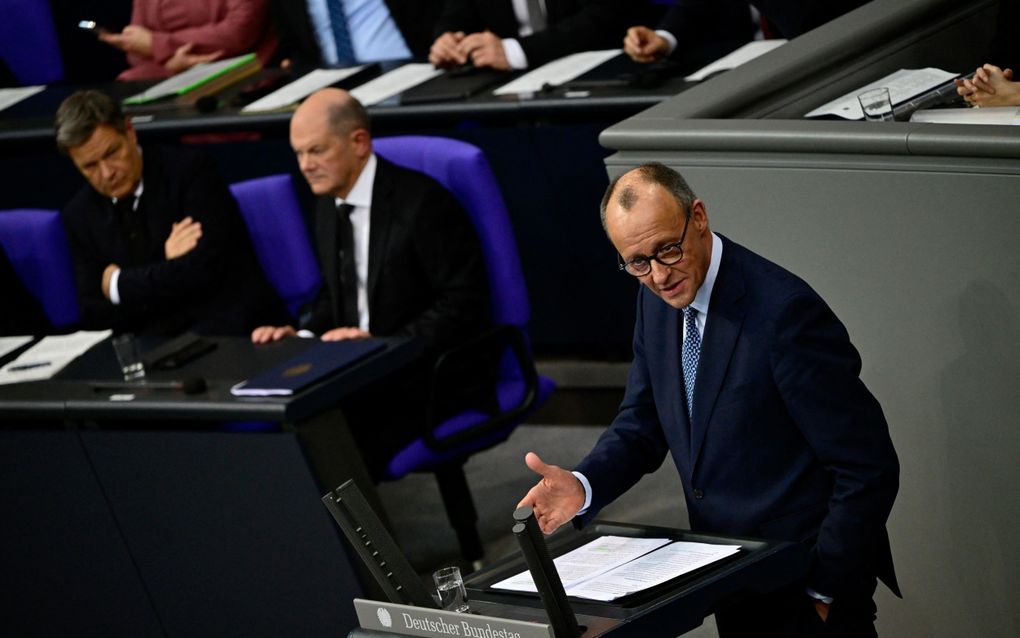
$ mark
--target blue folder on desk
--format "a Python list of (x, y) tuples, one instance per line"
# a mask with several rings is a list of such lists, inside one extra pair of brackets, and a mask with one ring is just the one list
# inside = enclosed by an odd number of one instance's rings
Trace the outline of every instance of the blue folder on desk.
[(331, 342), (319, 342), (300, 355), (262, 374), (233, 386), (230, 392), (236, 396), (289, 396), (318, 381), (354, 364), (360, 360), (385, 347), (385, 343), (377, 339), (358, 340)]

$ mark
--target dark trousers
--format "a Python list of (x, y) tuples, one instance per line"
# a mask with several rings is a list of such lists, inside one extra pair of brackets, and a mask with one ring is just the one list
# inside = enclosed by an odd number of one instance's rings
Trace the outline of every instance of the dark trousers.
[(754, 597), (720, 610), (715, 614), (720, 638), (877, 638), (874, 622), (876, 617), (876, 606), (872, 598), (878, 581), (872, 577), (854, 589), (855, 594), (848, 594), (835, 598), (829, 609), (828, 618), (824, 623), (815, 609), (814, 600), (806, 592), (806, 585), (802, 582), (768, 594)]

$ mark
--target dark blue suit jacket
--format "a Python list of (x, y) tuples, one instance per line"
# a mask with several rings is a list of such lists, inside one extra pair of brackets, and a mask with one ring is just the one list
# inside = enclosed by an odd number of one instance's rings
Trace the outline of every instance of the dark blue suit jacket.
[(579, 522), (583, 524), (645, 474), (655, 470), (670, 451), (682, 479), (692, 529), (807, 543), (813, 550), (813, 563), (807, 586), (836, 598), (867, 576), (878, 576), (898, 594), (885, 525), (898, 488), (898, 462), (881, 408), (859, 378), (861, 361), (843, 325), (818, 295), (800, 278), (723, 237), (722, 259), (709, 306), (696, 383), (692, 424), (686, 412), (680, 363), (682, 314), (641, 286), (634, 337), (634, 359), (620, 413), (578, 468), (591, 482), (594, 502)]

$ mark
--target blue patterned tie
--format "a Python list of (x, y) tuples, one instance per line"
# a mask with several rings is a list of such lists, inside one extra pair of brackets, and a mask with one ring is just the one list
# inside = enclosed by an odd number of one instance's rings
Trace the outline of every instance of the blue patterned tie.
[(350, 65), (356, 63), (356, 57), (355, 55), (342, 0), (326, 0), (327, 7), (329, 11), (330, 19), (330, 23), (334, 35), (339, 65)]
[(682, 364), (685, 390), (689, 420), (693, 422), (693, 398), (697, 371), (701, 348), (701, 338), (697, 325), (697, 319), (698, 311), (691, 306), (683, 308), (685, 335), (682, 350)]

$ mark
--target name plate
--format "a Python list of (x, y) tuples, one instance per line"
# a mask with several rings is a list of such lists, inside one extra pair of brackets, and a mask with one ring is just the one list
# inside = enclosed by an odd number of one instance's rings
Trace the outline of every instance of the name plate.
[(354, 603), (361, 628), (393, 633), (401, 635), (446, 638), (452, 636), (472, 638), (555, 638), (551, 626), (546, 624), (470, 614), (355, 598)]

